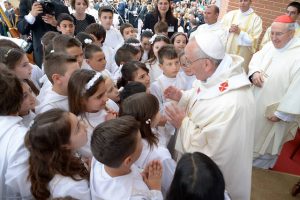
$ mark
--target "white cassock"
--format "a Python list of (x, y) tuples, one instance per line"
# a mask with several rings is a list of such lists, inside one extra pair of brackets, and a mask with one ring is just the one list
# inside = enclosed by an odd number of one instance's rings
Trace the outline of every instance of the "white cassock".
[(40, 102), (40, 104), (35, 107), (36, 114), (39, 114), (47, 111), (51, 109), (57, 108), (61, 109), (65, 111), (69, 111), (68, 96), (64, 96), (59, 94), (55, 92), (51, 89), (46, 94), (42, 102)]
[[(185, 80), (183, 77), (179, 76), (179, 72), (175, 78), (171, 78), (167, 77), (163, 74), (159, 76), (157, 80), (150, 85), (150, 93), (154, 95), (158, 100), (159, 104), (160, 112), (163, 116), (165, 113), (165, 107), (169, 105), (173, 102), (169, 99), (164, 98), (164, 90), (168, 88), (169, 86), (173, 86), (181, 90), (185, 87)], [(159, 145), (165, 146), (166, 148), (172, 135), (174, 135), (175, 129), (171, 124), (167, 122), (164, 126), (158, 126), (157, 129), (159, 141)]]
[(218, 22), (217, 22), (213, 24), (204, 24), (199, 26), (196, 31), (192, 32), (190, 36), (190, 38), (194, 37), (197, 34), (201, 34), (201, 32), (210, 31), (216, 34), (221, 40), (225, 47), (226, 45), (226, 44), (228, 36), (228, 30), (224, 27), (222, 23)]
[(144, 169), (149, 162), (153, 160), (160, 160), (162, 164), (162, 170), (163, 168), (162, 177), (162, 192), (164, 196), (165, 196), (170, 186), (173, 179), (174, 173), (175, 173), (176, 163), (172, 158), (170, 153), (168, 149), (164, 147), (160, 146), (153, 146), (151, 149), (149, 143), (144, 139), (142, 139), (143, 147), (141, 154), (139, 158), (135, 163), (136, 166), (141, 169)]
[(157, 80), (159, 76), (163, 74), (163, 72), (160, 67), (159, 64), (158, 59), (156, 59), (156, 61), (152, 63), (147, 62), (145, 63), (147, 68), (148, 68), (149, 72), (150, 81), (151, 83)]
[(0, 145), (1, 149), (0, 156), (0, 199), (19, 199), (21, 198), (26, 199), (32, 197), (30, 190), (30, 182), (27, 181), (29, 167), (28, 163), (29, 153), (24, 144), (24, 138), (27, 131), (27, 128), (24, 127), (22, 123), (22, 118), (18, 116), (0, 116), (0, 125), (1, 129), (0, 134)]
[(256, 52), (258, 45), (259, 38), (263, 30), (262, 27), (262, 21), (260, 17), (254, 12), (252, 8), (247, 11), (242, 13), (240, 10), (234, 10), (229, 12), (224, 16), (222, 21), (223, 25), (229, 30), (232, 24), (238, 25), (241, 31), (239, 35), (233, 33), (229, 33), (226, 48), (226, 52), (230, 54), (240, 55), (244, 58), (244, 62), (243, 66), (247, 74), (248, 71), (248, 66), (253, 54)]
[(115, 51), (119, 48), (124, 44), (124, 40), (122, 35), (121, 35), (120, 31), (115, 28), (112, 25), (111, 28), (108, 30), (106, 30), (106, 37), (104, 43), (104, 45), (106, 45), (110, 47)]
[(86, 158), (90, 158), (92, 157), (91, 146), (90, 148), (91, 139), (93, 132), (96, 126), (105, 121), (105, 117), (107, 114), (107, 112), (103, 109), (95, 113), (87, 113), (87, 112), (83, 115), (83, 119), (88, 127), (87, 130), (87, 136), (88, 140), (86, 144), (81, 148), (78, 151), (79, 154)]
[[(258, 157), (260, 155), (268, 154), (275, 155), (279, 154), (282, 144), (286, 141), (294, 138), (296, 132), (290, 130), (294, 127), (299, 127), (295, 122), (300, 115), (300, 97), (299, 93), (300, 89), (300, 59), (298, 55), (300, 55), (300, 38), (294, 38), (282, 49), (275, 49), (271, 41), (263, 47), (263, 49), (255, 54), (252, 59), (249, 66), (249, 75), (252, 75), (256, 71), (265, 73), (263, 86), (261, 88), (254, 86), (253, 91), (256, 103), (257, 109), (255, 118), (256, 122), (254, 146), (254, 157)], [(281, 121), (277, 122), (270, 122), (265, 116), (270, 110), (272, 114), (276, 111), (294, 118), (285, 120), (290, 122)]]
[(103, 164), (99, 162), (93, 157), (91, 165), (90, 186), (92, 199), (95, 200), (141, 200), (145, 199), (154, 200), (162, 200), (163, 198), (161, 191), (155, 190), (149, 190), (148, 186), (144, 182), (140, 173), (139, 169), (134, 165), (132, 165), (130, 173), (122, 176), (115, 177), (111, 177), (106, 171)]
[(51, 194), (51, 198), (67, 197), (68, 196), (77, 199), (91, 200), (91, 196), (89, 186), (89, 182), (86, 180), (75, 181), (70, 177), (63, 176), (58, 174), (57, 173), (49, 183), (49, 190)]
[(252, 160), (255, 114), (255, 108), (253, 96), (250, 87), (250, 83), (245, 73), (242, 68), (243, 59), (238, 56), (226, 54), (220, 65), (211, 77), (206, 82), (196, 81), (192, 90), (184, 92), (180, 100), (179, 105), (186, 108), (186, 116), (183, 120), (178, 132), (175, 148), (179, 153), (194, 152), (200, 152), (206, 154), (218, 165), (224, 176), (226, 189), (233, 199), (250, 200), (251, 184)]

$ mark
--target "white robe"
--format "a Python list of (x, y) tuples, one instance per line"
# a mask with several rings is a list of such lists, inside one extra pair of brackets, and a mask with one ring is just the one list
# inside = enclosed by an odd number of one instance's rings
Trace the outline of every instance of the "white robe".
[(222, 22), (225, 27), (229, 30), (232, 24), (238, 25), (241, 31), (239, 35), (233, 33), (229, 33), (226, 48), (226, 52), (230, 54), (240, 55), (244, 58), (244, 62), (243, 66), (247, 74), (248, 71), (248, 66), (253, 54), (256, 52), (258, 45), (259, 38), (263, 30), (262, 27), (262, 19), (254, 12), (252, 8), (245, 12), (241, 12), (241, 10), (234, 10), (229, 12), (223, 17)]
[(34, 119), (36, 115), (33, 111), (30, 110), (28, 114), (29, 115), (22, 116), (22, 123), (26, 128), (30, 128), (29, 127), (31, 123)]
[(254, 113), (255, 109), (253, 95), (250, 88), (250, 83), (241, 66), (243, 62), (242, 57), (227, 54), (214, 73), (206, 82), (196, 81), (193, 89), (185, 92), (180, 100), (179, 105), (186, 108), (186, 116), (183, 120), (178, 132), (175, 149), (181, 153), (192, 152), (202, 152), (211, 158), (219, 167), (223, 174), (226, 185), (226, 189), (233, 199), (250, 200), (251, 184), (252, 159), (254, 128)]
[(183, 86), (184, 85), (185, 86), (181, 89), (185, 91), (185, 90), (189, 90), (192, 89), (193, 84), (196, 79), (196, 76), (194, 75), (189, 76), (184, 73), (184, 71), (180, 71), (182, 72), (179, 72), (179, 76), (183, 78), (184, 82)]
[(115, 51), (110, 47), (105, 44), (104, 43), (102, 47), (101, 47), (105, 55), (106, 62), (106, 66), (105, 67), (112, 75), (113, 76), (115, 75), (113, 74), (117, 71), (118, 67), (115, 61)]
[[(158, 99), (160, 111), (161, 114), (164, 115), (165, 109), (166, 106), (171, 105), (169, 104), (173, 102), (169, 99), (166, 99), (163, 94), (165, 89), (166, 89), (170, 86), (173, 86), (179, 89), (183, 89), (185, 86), (185, 80), (183, 77), (179, 76), (179, 72), (175, 78), (169, 78), (162, 74), (155, 82), (151, 83), (150, 88), (150, 93), (152, 94)], [(161, 146), (167, 147), (167, 146), (172, 135), (174, 135), (175, 129), (171, 124), (167, 122), (164, 126), (158, 126), (157, 129), (158, 134), (159, 138), (159, 145), (163, 145)]]
[(283, 122), (285, 121), (273, 122), (269, 121), (265, 116), (266, 111), (272, 107), (271, 105), (278, 103), (277, 109), (271, 109), (272, 112), (278, 111), (294, 117), (299, 121), (300, 111), (300, 97), (299, 93), (300, 89), (300, 60), (298, 55), (300, 55), (300, 38), (294, 38), (282, 49), (276, 49), (271, 42), (266, 44), (263, 49), (255, 54), (252, 59), (249, 66), (249, 75), (251, 75), (257, 71), (261, 72), (262, 71), (266, 74), (264, 78), (265, 79), (262, 87), (253, 87), (254, 96), (257, 105), (255, 134), (254, 147), (254, 157), (258, 157), (259, 155), (270, 154), (275, 155), (279, 154), (282, 144), (286, 141), (294, 138), (295, 131), (290, 130), (298, 125), (294, 122)]
[(157, 60), (153, 63), (148, 63), (150, 62), (145, 63), (147, 68), (148, 68), (149, 72), (150, 81), (151, 83), (157, 80), (159, 76), (163, 74), (163, 72), (160, 67), (159, 64), (158, 60)]
[(52, 84), (48, 78), (47, 75), (43, 75), (39, 80), (39, 82), (42, 86), (39, 92), (39, 95), (36, 97), (37, 101), (37, 105), (38, 105), (42, 102), (43, 102), (45, 97), (48, 92), (52, 90)]
[(28, 199), (32, 196), (30, 192), (30, 182), (27, 181), (29, 167), (28, 163), (29, 153), (24, 144), (24, 137), (28, 129), (22, 125), (22, 118), (18, 116), (0, 116), (0, 125), (1, 129), (0, 134), (0, 145), (1, 149), (0, 156), (0, 170), (1, 174), (0, 179), (0, 199), (20, 199), (21, 196), (24, 199)]
[(137, 167), (134, 165), (132, 165), (130, 173), (122, 176), (115, 177), (111, 177), (106, 171), (103, 164), (99, 162), (93, 157), (91, 168), (90, 183), (91, 195), (93, 200), (142, 200), (146, 199), (153, 200), (161, 200), (163, 199), (161, 191), (153, 190), (149, 190), (148, 186), (144, 182)]
[(115, 51), (119, 48), (124, 44), (124, 40), (122, 35), (121, 35), (120, 31), (113, 27), (112, 27), (108, 30), (106, 30), (106, 37), (104, 43), (104, 45), (106, 45), (110, 47)]
[(36, 106), (35, 110), (37, 114), (39, 114), (47, 111), (51, 109), (58, 108), (67, 111), (69, 111), (68, 96), (59, 95), (59, 94), (55, 92), (51, 89), (46, 94), (42, 102), (40, 102), (40, 104)]
[[(95, 71), (95, 72), (99, 72), (99, 71), (94, 70), (86, 61), (85, 59), (82, 64), (81, 69), (85, 69)], [(100, 72), (101, 73), (105, 76), (110, 77), (108, 78), (112, 78), (112, 74), (106, 69), (105, 69), (101, 71)]]
[(174, 173), (175, 173), (176, 163), (172, 158), (170, 153), (168, 149), (162, 146), (153, 146), (152, 149), (150, 147), (148, 143), (145, 139), (142, 139), (143, 147), (141, 154), (139, 158), (135, 163), (136, 166), (141, 169), (144, 169), (149, 162), (153, 160), (160, 160), (162, 164), (163, 173), (162, 174), (162, 192), (164, 196), (165, 196), (170, 186), (173, 179)]
[(51, 198), (55, 198), (64, 197), (70, 196), (77, 199), (90, 200), (91, 200), (91, 196), (89, 186), (89, 182), (86, 180), (75, 181), (70, 177), (63, 176), (58, 174), (57, 173), (49, 183), (49, 190), (51, 194)]
[(204, 24), (199, 26), (196, 31), (192, 32), (190, 36), (190, 38), (194, 37), (197, 34), (201, 34), (201, 32), (210, 31), (216, 34), (220, 38), (223, 43), (224, 46), (226, 46), (226, 44), (228, 36), (228, 30), (226, 29), (225, 28), (222, 23), (218, 22), (217, 22), (213, 24)]
[(87, 136), (88, 140), (86, 144), (78, 150), (78, 153), (87, 158), (91, 158), (92, 157), (91, 146), (90, 148), (91, 139), (93, 132), (96, 126), (105, 121), (105, 117), (107, 114), (108, 113), (104, 110), (101, 110), (95, 113), (85, 113), (85, 116), (84, 114), (83, 119), (87, 125), (88, 126), (87, 131)]

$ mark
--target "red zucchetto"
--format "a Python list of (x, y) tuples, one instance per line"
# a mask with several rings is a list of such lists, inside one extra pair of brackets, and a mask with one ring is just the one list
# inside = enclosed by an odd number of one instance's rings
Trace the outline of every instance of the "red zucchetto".
[(282, 16), (278, 16), (274, 21), (274, 22), (287, 23), (294, 23), (295, 21), (288, 15), (280, 15)]

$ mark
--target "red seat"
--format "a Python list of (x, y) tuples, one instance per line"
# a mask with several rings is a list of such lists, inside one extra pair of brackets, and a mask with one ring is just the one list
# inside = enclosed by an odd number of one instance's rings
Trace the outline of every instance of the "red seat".
[(288, 173), (298, 175), (300, 175), (300, 129), (298, 129), (297, 133), (294, 140), (289, 141), (284, 144), (280, 154), (276, 163), (272, 170)]

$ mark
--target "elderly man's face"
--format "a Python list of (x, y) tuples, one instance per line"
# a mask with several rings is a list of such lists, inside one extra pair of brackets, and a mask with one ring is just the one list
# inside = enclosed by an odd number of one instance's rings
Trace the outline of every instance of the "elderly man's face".
[(272, 24), (271, 29), (271, 40), (275, 48), (280, 49), (284, 47), (293, 37), (294, 35), (294, 31), (292, 30), (288, 30), (287, 25), (287, 24), (275, 22), (275, 23)]
[(214, 70), (212, 70), (213, 68), (212, 62), (210, 60), (201, 58), (199, 57), (201, 56), (197, 55), (197, 51), (199, 48), (195, 40), (190, 40), (192, 41), (189, 41), (185, 49), (185, 51), (186, 61), (185, 66), (190, 67), (192, 72), (196, 77), (198, 80), (205, 81), (213, 74)]

